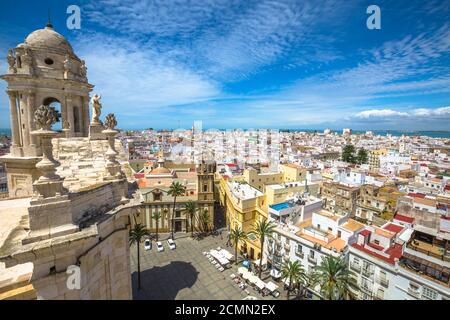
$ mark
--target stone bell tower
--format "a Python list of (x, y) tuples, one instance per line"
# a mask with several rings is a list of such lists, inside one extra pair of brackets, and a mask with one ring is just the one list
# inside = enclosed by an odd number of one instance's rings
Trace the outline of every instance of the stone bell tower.
[(0, 161), (5, 162), (8, 175), (8, 187), (10, 191), (10, 197), (30, 196), (32, 192), (32, 183), (39, 177), (35, 167), (42, 154), (42, 147), (38, 138), (30, 133), (36, 129), (34, 121), (34, 112), (38, 106), (59, 103), (61, 107), (61, 121), (66, 132), (57, 134), (57, 137), (87, 137), (89, 132), (89, 94), (93, 87), (87, 80), (85, 63), (77, 57), (68, 41), (60, 34), (55, 31), (49, 22), (45, 28), (34, 31), (25, 38), (24, 42), (9, 50), (7, 55), (8, 69), (6, 73), (0, 77), (7, 82), (7, 93), (9, 97), (12, 144), (9, 155), (2, 157)]
[(197, 191), (198, 201), (197, 201), (199, 209), (208, 212), (209, 216), (209, 222), (211, 228), (214, 222), (214, 176), (216, 169), (216, 165), (215, 161), (209, 160), (202, 160), (196, 165), (197, 179)]

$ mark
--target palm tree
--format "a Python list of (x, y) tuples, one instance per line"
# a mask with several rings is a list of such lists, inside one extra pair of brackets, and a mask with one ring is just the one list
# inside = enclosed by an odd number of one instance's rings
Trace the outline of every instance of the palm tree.
[(208, 232), (209, 216), (208, 209), (206, 208), (200, 213), (199, 218), (199, 223), (202, 229), (203, 233), (207, 233)]
[(193, 221), (198, 208), (197, 207), (197, 203), (191, 200), (185, 204), (185, 209), (188, 214), (190, 219), (191, 237), (193, 237), (194, 225)]
[(161, 218), (161, 213), (159, 212), (153, 212), (152, 217), (152, 218), (156, 220), (156, 241), (160, 240), (158, 238), (159, 231), (158, 233), (159, 229), (159, 221)]
[(274, 223), (270, 222), (269, 223), (265, 217), (263, 220), (258, 220), (254, 226), (254, 230), (252, 232), (256, 237), (260, 239), (260, 246), (261, 250), (259, 266), (259, 278), (261, 278), (262, 270), (262, 263), (264, 251), (264, 244), (265, 238), (272, 238), (273, 231), (276, 226)]
[(355, 279), (351, 275), (350, 271), (348, 270), (347, 265), (343, 259), (332, 257), (334, 256), (326, 256), (321, 262), (320, 266), (318, 266), (312, 276), (312, 281), (313, 286), (319, 285), (321, 294), (325, 299), (330, 300), (350, 299), (353, 297), (351, 289), (357, 289), (357, 285)]
[(287, 299), (289, 300), (291, 289), (292, 291), (292, 284), (294, 283), (301, 284), (305, 284), (307, 279), (305, 271), (301, 265), (299, 263), (297, 259), (294, 263), (290, 261), (288, 263), (284, 263), (281, 270), (281, 275), (282, 279), (288, 279)]
[(130, 229), (129, 234), (129, 241), (130, 245), (135, 244), (136, 244), (137, 252), (137, 258), (138, 264), (137, 262), (138, 276), (138, 290), (142, 289), (141, 288), (140, 271), (140, 244), (142, 240), (145, 236), (149, 236), (149, 233), (142, 224), (139, 223), (134, 225), (134, 227)]
[(238, 243), (247, 240), (248, 236), (246, 232), (244, 232), (239, 226), (231, 230), (230, 235), (230, 239), (234, 242), (235, 254), (235, 264), (239, 263), (238, 262), (237, 255), (238, 247)]
[(176, 203), (176, 198), (179, 196), (183, 195), (185, 192), (185, 187), (179, 182), (172, 182), (172, 183), (169, 188), (168, 193), (168, 194), (174, 198), (172, 215), (171, 228), (171, 237), (173, 240), (174, 236), (174, 219)]

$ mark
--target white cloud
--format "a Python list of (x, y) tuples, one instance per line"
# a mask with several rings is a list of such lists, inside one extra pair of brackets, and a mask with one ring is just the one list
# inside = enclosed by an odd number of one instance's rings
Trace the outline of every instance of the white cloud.
[(408, 116), (408, 113), (405, 112), (401, 112), (389, 109), (382, 109), (380, 110), (368, 110), (360, 112), (354, 115), (355, 116), (353, 117), (366, 119), (374, 117), (401, 117)]
[(398, 117), (412, 117), (417, 119), (436, 116), (450, 116), (450, 107), (442, 107), (438, 108), (421, 108), (413, 109), (409, 111), (398, 111), (390, 109), (374, 109), (362, 111), (355, 114), (350, 118), (368, 119), (373, 118), (379, 118), (394, 119)]
[(220, 88), (215, 82), (205, 78), (192, 70), (156, 52), (150, 48), (140, 47), (127, 39), (96, 34), (85, 34), (73, 43), (78, 55), (87, 62), (89, 81), (95, 85), (94, 92), (101, 93), (106, 109), (123, 115), (143, 117), (149, 119), (156, 113), (164, 113), (167, 107), (172, 106), (203, 102), (217, 97), (222, 94)]

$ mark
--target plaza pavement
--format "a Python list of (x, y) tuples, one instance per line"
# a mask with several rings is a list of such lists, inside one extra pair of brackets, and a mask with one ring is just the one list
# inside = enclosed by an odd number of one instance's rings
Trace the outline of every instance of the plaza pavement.
[[(135, 244), (131, 248), (131, 266), (133, 293), (133, 299), (168, 300), (182, 300), (186, 299), (201, 300), (240, 300), (249, 295), (243, 290), (239, 289), (238, 285), (229, 277), (232, 273), (237, 274), (237, 266), (233, 264), (233, 267), (222, 272), (217, 270), (201, 252), (221, 246), (234, 254), (233, 247), (225, 247), (226, 235), (221, 236), (209, 236), (200, 240), (192, 239), (188, 236), (174, 240), (177, 246), (176, 250), (170, 250), (165, 239), (168, 237), (159, 237), (164, 246), (164, 252), (157, 252), (155, 241), (152, 241), (152, 247), (151, 251), (145, 251), (141, 243), (141, 290), (137, 290), (137, 261)], [(257, 299), (276, 299), (271, 295), (264, 297), (248, 286), (247, 290)], [(279, 288), (281, 294), (277, 299), (285, 299), (285, 291)], [(271, 278), (266, 274), (263, 281), (268, 282)]]

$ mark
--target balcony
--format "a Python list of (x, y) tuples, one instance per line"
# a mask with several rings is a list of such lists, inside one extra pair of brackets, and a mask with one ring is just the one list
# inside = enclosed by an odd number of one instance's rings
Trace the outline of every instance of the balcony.
[(284, 244), (284, 248), (286, 251), (290, 251), (290, 245), (286, 243)]
[(313, 264), (317, 264), (317, 258), (315, 257), (313, 257), (309, 255), (308, 257), (308, 261)]
[(304, 258), (304, 253), (303, 252), (295, 251), (296, 256), (302, 259)]
[(363, 283), (360, 288), (361, 288), (361, 290), (370, 295), (372, 295), (372, 287), (367, 284)]
[(365, 277), (369, 278), (373, 277), (374, 273), (375, 272), (371, 269), (365, 268), (362, 269), (362, 273)]
[(350, 262), (350, 267), (353, 271), (360, 272), (361, 270), (361, 266), (359, 264), (351, 263)]
[(420, 292), (417, 290), (413, 289), (409, 287), (408, 288), (407, 293), (412, 296), (418, 299), (420, 299)]
[(385, 287), (388, 287), (389, 285), (389, 280), (384, 277), (378, 277), (377, 280), (378, 283)]

